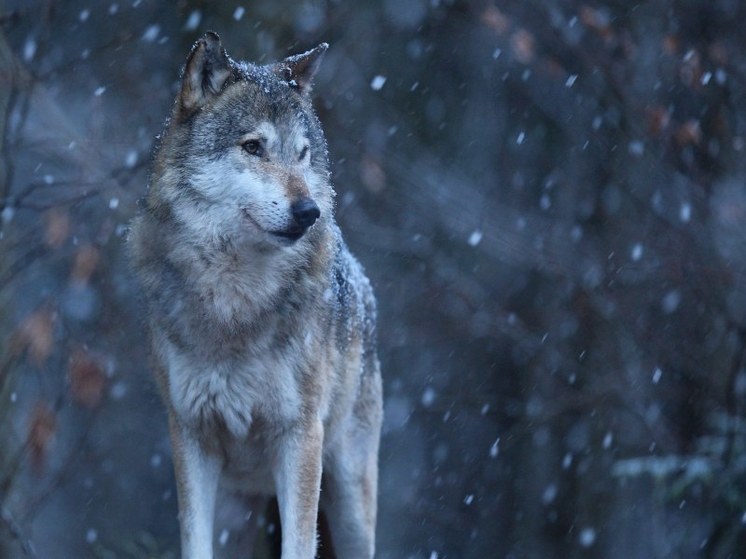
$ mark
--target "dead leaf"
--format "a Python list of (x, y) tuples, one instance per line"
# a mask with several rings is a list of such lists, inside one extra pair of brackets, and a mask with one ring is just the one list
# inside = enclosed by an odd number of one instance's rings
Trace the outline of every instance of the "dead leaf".
[(56, 418), (54, 412), (47, 402), (38, 402), (35, 407), (30, 418), (27, 438), (33, 466), (38, 474), (43, 469), (49, 446), (55, 434), (57, 425)]
[(527, 64), (531, 62), (535, 55), (535, 40), (533, 35), (525, 29), (520, 29), (515, 32), (511, 38), (511, 46), (513, 53), (518, 61), (522, 63)]
[(493, 30), (500, 35), (504, 34), (508, 30), (510, 23), (509, 18), (502, 13), (497, 7), (489, 6), (481, 13), (481, 20), (485, 25)]
[(580, 10), (580, 20), (584, 25), (598, 33), (602, 38), (606, 40), (610, 39), (613, 35), (610, 25), (610, 16), (603, 10), (589, 6), (582, 6)]
[(44, 308), (35, 311), (26, 317), (21, 323), (11, 337), (10, 346), (10, 355), (17, 356), (27, 350), (30, 360), (37, 366), (43, 364), (52, 352), (54, 344), (54, 335), (53, 328), (56, 315), (51, 309)]
[(384, 170), (377, 160), (369, 156), (365, 156), (361, 162), (360, 173), (362, 181), (368, 190), (374, 193), (380, 193), (386, 188), (386, 175)]
[(64, 208), (52, 208), (44, 214), (45, 233), (44, 238), (45, 244), (51, 248), (58, 248), (63, 245), (70, 235), (71, 229), (71, 223), (69, 214)]
[(679, 127), (676, 132), (676, 139), (680, 146), (693, 145), (697, 145), (700, 143), (702, 136), (702, 131), (699, 122), (694, 119), (690, 119)]
[(651, 135), (656, 136), (660, 136), (669, 126), (671, 119), (670, 111), (665, 107), (658, 105), (650, 107), (646, 109), (648, 120), (648, 128)]
[(106, 383), (106, 377), (99, 362), (94, 358), (81, 346), (72, 351), (68, 368), (68, 378), (72, 399), (81, 406), (89, 408), (95, 408), (101, 403)]
[(665, 53), (669, 55), (676, 55), (679, 50), (679, 41), (678, 37), (672, 34), (668, 34), (664, 36), (662, 43), (662, 48)]
[(76, 254), (71, 276), (72, 281), (84, 284), (88, 283), (97, 266), (99, 259), (99, 250), (91, 244), (87, 244), (80, 247)]

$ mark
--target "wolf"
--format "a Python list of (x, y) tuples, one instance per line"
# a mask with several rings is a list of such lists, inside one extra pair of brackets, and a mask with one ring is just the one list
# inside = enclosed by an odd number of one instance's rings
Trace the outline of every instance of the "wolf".
[(312, 80), (328, 44), (265, 66), (232, 60), (215, 32), (208, 32), (193, 45), (183, 70), (180, 87), (164, 131), (155, 149), (148, 192), (129, 232), (129, 254), (146, 302), (153, 369), (168, 415), (176, 480), (183, 559), (212, 559), (216, 493), (219, 486), (247, 495), (275, 495), (279, 506), (282, 559), (313, 559), (317, 546), (317, 513), (323, 509), (331, 534), (331, 546), (338, 558), (362, 559), (374, 556), (377, 501), (378, 455), (382, 413), (382, 382), (376, 346), (376, 304), (370, 283), (345, 244), (334, 218), (334, 197), (325, 138), (311, 101)]

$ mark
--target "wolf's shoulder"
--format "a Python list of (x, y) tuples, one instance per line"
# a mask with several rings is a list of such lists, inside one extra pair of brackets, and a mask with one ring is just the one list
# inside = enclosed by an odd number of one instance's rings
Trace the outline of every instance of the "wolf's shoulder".
[(350, 250), (337, 229), (335, 233), (336, 241), (336, 249), (332, 264), (331, 293), (338, 316), (350, 327), (357, 328), (362, 327), (373, 328), (376, 320), (377, 309), (375, 296), (372, 286), (363, 266)]

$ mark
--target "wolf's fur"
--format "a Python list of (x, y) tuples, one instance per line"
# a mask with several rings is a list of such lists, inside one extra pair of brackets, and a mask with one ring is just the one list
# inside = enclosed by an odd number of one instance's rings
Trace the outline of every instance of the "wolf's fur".
[(133, 223), (130, 239), (131, 257), (147, 298), (155, 375), (168, 410), (178, 489), (183, 559), (211, 559), (217, 483), (245, 493), (276, 494), (280, 508), (283, 559), (312, 559), (316, 549), (316, 522), (323, 471), (322, 505), (328, 517), (335, 551), (339, 558), (360, 559), (373, 557), (377, 485), (377, 457), (381, 418), (381, 379), (375, 345), (375, 301), (367, 278), (344, 244), (333, 218), (333, 196), (324, 136), (310, 103), (311, 80), (326, 45), (266, 67), (234, 62), (227, 56), (216, 34), (208, 33), (194, 45), (184, 70), (181, 89), (155, 155), (150, 188), (143, 210)]

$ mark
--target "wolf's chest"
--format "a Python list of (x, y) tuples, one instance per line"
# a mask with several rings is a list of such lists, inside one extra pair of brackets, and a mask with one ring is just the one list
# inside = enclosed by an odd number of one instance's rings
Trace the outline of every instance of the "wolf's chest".
[(267, 357), (202, 363), (194, 357), (190, 359), (173, 351), (169, 357), (168, 378), (169, 396), (175, 411), (184, 422), (202, 430), (209, 429), (227, 430), (227, 434), (237, 439), (245, 439), (256, 415), (269, 416), (279, 423), (292, 420), (300, 407), (300, 398), (296, 379), (291, 369), (281, 360)]

